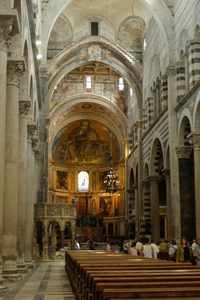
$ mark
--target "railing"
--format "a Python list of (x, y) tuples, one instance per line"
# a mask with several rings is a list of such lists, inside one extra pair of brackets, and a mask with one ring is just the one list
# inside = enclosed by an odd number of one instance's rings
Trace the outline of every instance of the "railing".
[(60, 218), (58, 217), (67, 218), (71, 217), (75, 218), (76, 216), (76, 209), (74, 205), (66, 204), (35, 204), (35, 217), (36, 219), (47, 218)]

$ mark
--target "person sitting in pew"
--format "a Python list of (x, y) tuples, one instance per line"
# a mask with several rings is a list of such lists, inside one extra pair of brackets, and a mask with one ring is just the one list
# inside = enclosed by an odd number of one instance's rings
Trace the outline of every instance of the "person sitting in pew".
[(134, 242), (132, 242), (130, 247), (128, 249), (128, 254), (133, 256), (137, 256), (138, 255), (136, 247), (136, 243)]

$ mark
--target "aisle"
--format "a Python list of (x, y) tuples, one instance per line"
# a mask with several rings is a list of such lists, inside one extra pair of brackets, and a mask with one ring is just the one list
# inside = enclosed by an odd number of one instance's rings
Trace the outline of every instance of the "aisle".
[(53, 262), (49, 263), (41, 263), (39, 267), (30, 275), (28, 277), (23, 283), (19, 283), (16, 289), (12, 291), (3, 298), (3, 300), (69, 300), (74, 300), (75, 298), (72, 292), (72, 290), (64, 269), (64, 262)]

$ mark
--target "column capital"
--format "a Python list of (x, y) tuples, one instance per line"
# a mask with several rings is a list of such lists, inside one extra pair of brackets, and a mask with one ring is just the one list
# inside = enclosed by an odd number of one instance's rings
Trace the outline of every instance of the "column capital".
[(191, 140), (193, 147), (194, 145), (194, 149), (199, 148), (200, 148), (200, 133), (198, 132), (193, 132), (187, 137)]
[(11, 38), (17, 33), (19, 32), (19, 21), (17, 15), (18, 14), (0, 14), (0, 49), (6, 50), (7, 52), (7, 49), (9, 46), (11, 42)]
[(170, 169), (164, 169), (163, 174), (165, 177), (169, 177), (170, 175)]
[(150, 180), (150, 177), (149, 176), (142, 179), (144, 180), (142, 181), (143, 185), (149, 184)]
[(177, 147), (176, 148), (176, 152), (178, 159), (190, 159), (190, 158), (192, 151), (192, 147), (190, 146), (179, 146)]
[(23, 101), (19, 101), (19, 111), (20, 115), (25, 116), (27, 116), (30, 110), (31, 106), (31, 101), (29, 100), (21, 100)]
[(159, 182), (159, 176), (155, 176), (157, 175), (153, 176), (149, 176), (148, 179), (149, 177), (149, 182)]
[(23, 60), (9, 60), (8, 63), (8, 71), (7, 84), (10, 85), (14, 85), (19, 86), (20, 78), (20, 76), (22, 76), (25, 70), (25, 64)]
[(176, 74), (176, 65), (169, 65), (167, 68), (166, 74), (168, 75), (166, 76), (171, 76), (169, 75), (175, 76)]

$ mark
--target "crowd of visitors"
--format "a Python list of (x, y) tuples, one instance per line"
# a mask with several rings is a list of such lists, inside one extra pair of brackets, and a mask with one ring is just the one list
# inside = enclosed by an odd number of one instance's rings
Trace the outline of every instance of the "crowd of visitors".
[[(105, 246), (105, 250), (115, 253), (123, 252), (135, 256), (142, 256), (148, 258), (171, 260), (178, 262), (190, 262), (194, 264), (200, 265), (200, 239), (194, 240), (190, 244), (186, 239), (181, 239), (178, 243), (175, 241), (170, 241), (162, 240), (158, 243), (149, 240), (149, 238), (144, 238), (136, 241), (128, 240), (120, 240), (120, 242), (112, 241), (107, 241)], [(90, 239), (87, 243), (88, 249), (93, 250), (95, 249), (95, 242)], [(80, 250), (80, 245), (76, 239), (73, 244), (73, 249)]]

